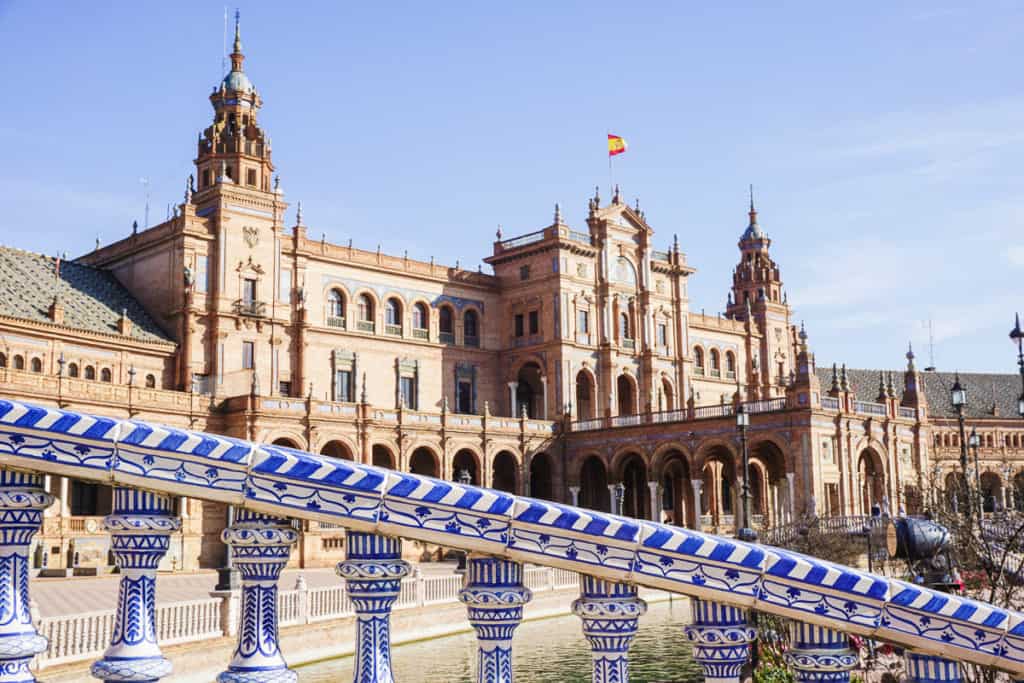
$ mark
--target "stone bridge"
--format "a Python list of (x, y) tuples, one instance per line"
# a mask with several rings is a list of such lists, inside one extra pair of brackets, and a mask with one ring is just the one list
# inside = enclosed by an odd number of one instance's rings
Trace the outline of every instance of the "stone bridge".
[(908, 677), (915, 681), (951, 681), (960, 679), (960, 661), (990, 666), (1024, 678), (1024, 614), (770, 547), (752, 544), (649, 521), (631, 519), (283, 448), (134, 421), (114, 419), (0, 400), (0, 683), (33, 681), (29, 661), (48, 647), (29, 616), (28, 550), (52, 497), (44, 487), (45, 476), (62, 475), (114, 485), (115, 511), (104, 520), (122, 576), (115, 627), (107, 653), (92, 666), (93, 676), (106, 681), (155, 681), (172, 673), (155, 637), (154, 600), (156, 568), (179, 521), (171, 515), (173, 496), (189, 496), (235, 506), (234, 522), (222, 533), (242, 577), (237, 648), (217, 681), (224, 683), (296, 681), (278, 646), (276, 583), (297, 537), (290, 518), (339, 524), (347, 529), (346, 560), (337, 565), (357, 613), (355, 681), (391, 683), (389, 614), (409, 565), (400, 558), (403, 537), (470, 552), (469, 569), (461, 596), (479, 640), (478, 681), (510, 682), (513, 633), (532, 594), (523, 584), (523, 562), (579, 572), (580, 596), (573, 604), (593, 652), (594, 682), (628, 681), (628, 648), (647, 607), (637, 594), (640, 585), (692, 597), (694, 621), (684, 631), (709, 681), (737, 681), (757, 633), (747, 616), (751, 609), (791, 619), (793, 646), (785, 657), (800, 681), (847, 681), (858, 657), (848, 648), (846, 634), (857, 634), (906, 647)]

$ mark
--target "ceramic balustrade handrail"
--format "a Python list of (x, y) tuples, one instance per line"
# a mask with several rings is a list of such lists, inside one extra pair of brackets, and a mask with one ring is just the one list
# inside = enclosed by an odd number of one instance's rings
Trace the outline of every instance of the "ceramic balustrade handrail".
[(263, 514), (340, 523), (351, 531), (418, 540), (522, 562), (567, 569), (611, 581), (647, 587), (790, 618), (840, 631), (888, 641), (926, 654), (997, 667), (1017, 676), (1024, 674), (1024, 614), (794, 553), (653, 522), (626, 518), (267, 445), (140, 422), (114, 419), (10, 401), (0, 401), (0, 467), (56, 474), (233, 504)]

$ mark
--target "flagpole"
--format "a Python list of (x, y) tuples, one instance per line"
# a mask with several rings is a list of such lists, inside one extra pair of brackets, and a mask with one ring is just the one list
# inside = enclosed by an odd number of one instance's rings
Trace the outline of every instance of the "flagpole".
[[(614, 192), (613, 167), (613, 156), (609, 148), (607, 151), (608, 156), (609, 190), (609, 197), (613, 196)], [(609, 139), (611, 135), (610, 130), (606, 133)]]

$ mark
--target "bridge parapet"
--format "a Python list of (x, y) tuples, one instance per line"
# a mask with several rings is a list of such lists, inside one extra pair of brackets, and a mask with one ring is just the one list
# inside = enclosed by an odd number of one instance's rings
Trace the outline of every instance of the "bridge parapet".
[[(1024, 614), (775, 548), (658, 524), (287, 449), (134, 421), (112, 419), (0, 400), (0, 467), (8, 478), (0, 480), (1, 513), (18, 510), (23, 498), (41, 495), (39, 474), (58, 474), (166, 495), (184, 495), (232, 504), (258, 518), (300, 518), (338, 524), (350, 530), (349, 563), (360, 559), (361, 548), (390, 546), (398, 536), (519, 563), (526, 562), (576, 571), (583, 577), (583, 599), (599, 580), (620, 613), (635, 604), (635, 586), (663, 589), (725, 608), (700, 610), (707, 628), (722, 614), (724, 633), (741, 623), (740, 617), (749, 608), (841, 633), (852, 633), (894, 642), (921, 656), (997, 667), (1020, 679), (1024, 673)], [(360, 637), (376, 639), (358, 650), (378, 661), (388, 647), (385, 609), (373, 613), (375, 627)], [(276, 609), (261, 612), (256, 628), (265, 652), (277, 652)], [(0, 585), (21, 585), (15, 572), (27, 566), (27, 542), (11, 546), (17, 562), (0, 564)], [(32, 654), (0, 651), (0, 671), (22, 666)], [(0, 515), (0, 538), (6, 538), (25, 522)], [(480, 668), (479, 681), (504, 681), (503, 667)], [(377, 672), (364, 680), (389, 681), (390, 666), (364, 668)], [(4, 483), (26, 472), (31, 491)], [(244, 667), (232, 665), (223, 680), (243, 680)], [(737, 680), (720, 667), (707, 675), (716, 680)], [(239, 652), (249, 653), (251, 646), (240, 641)], [(811, 659), (802, 662), (813, 670)]]

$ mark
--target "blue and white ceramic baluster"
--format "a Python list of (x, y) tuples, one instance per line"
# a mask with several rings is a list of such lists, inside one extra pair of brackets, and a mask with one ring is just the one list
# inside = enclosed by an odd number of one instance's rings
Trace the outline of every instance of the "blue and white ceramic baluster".
[(222, 541), (230, 546), (234, 565), (239, 571), (242, 584), (242, 603), (237, 645), (229, 667), (217, 677), (218, 683), (293, 683), (298, 679), (296, 673), (289, 669), (280, 651), (278, 636), (277, 590), (278, 579), (288, 560), (292, 545), (297, 541), (298, 533), (286, 519), (241, 509), (236, 511), (234, 523), (222, 532)]
[(703, 667), (706, 681), (712, 683), (739, 683), (743, 665), (749, 660), (750, 644), (756, 637), (756, 630), (749, 625), (746, 611), (732, 606), (694, 598), (692, 604), (694, 623), (685, 628), (685, 636), (693, 644), (693, 658)]
[(29, 607), (29, 592), (28, 557), (31, 541), (42, 523), (43, 511), (53, 503), (54, 497), (44, 491), (42, 475), (0, 469), (0, 597), (0, 683), (29, 683), (36, 680), (29, 669), (31, 658), (47, 649), (47, 640), (36, 632), (31, 619)]
[(354, 677), (354, 683), (394, 683), (390, 650), (390, 614), (392, 606), (399, 594), (402, 580), (410, 571), (410, 565), (401, 559), (401, 540), (368, 533), (348, 531), (346, 560), (337, 565), (337, 574), (346, 580), (348, 593), (356, 611), (357, 625)]
[(937, 656), (908, 651), (905, 654), (906, 675), (908, 683), (961, 683), (961, 671), (959, 662)]
[(591, 646), (593, 662), (592, 683), (625, 683), (629, 680), (628, 667), (628, 649), (638, 629), (639, 617), (646, 613), (647, 603), (638, 597), (636, 586), (614, 582), (581, 574), (581, 596), (571, 604), (573, 612), (582, 619), (584, 634)]
[(794, 670), (796, 683), (850, 683), (850, 671), (859, 665), (859, 657), (849, 646), (849, 637), (844, 633), (820, 626), (799, 622), (790, 622), (791, 648), (785, 653), (784, 658), (789, 667)]
[(152, 683), (171, 673), (171, 663), (163, 657), (157, 641), (155, 611), (156, 574), (159, 563), (169, 548), (170, 535), (181, 527), (180, 520), (172, 516), (171, 498), (167, 495), (120, 487), (114, 489), (113, 513), (105, 518), (104, 526), (111, 536), (111, 546), (114, 559), (121, 572), (118, 602), (110, 644), (103, 658), (92, 665), (91, 674), (102, 681)]
[(468, 564), (467, 581), (458, 598), (467, 605), (469, 621), (477, 633), (478, 645), (478, 683), (512, 683), (512, 644), (513, 632), (522, 620), (524, 604), (532, 598), (532, 592), (523, 585), (523, 566), (519, 563), (494, 557), (470, 557)]

